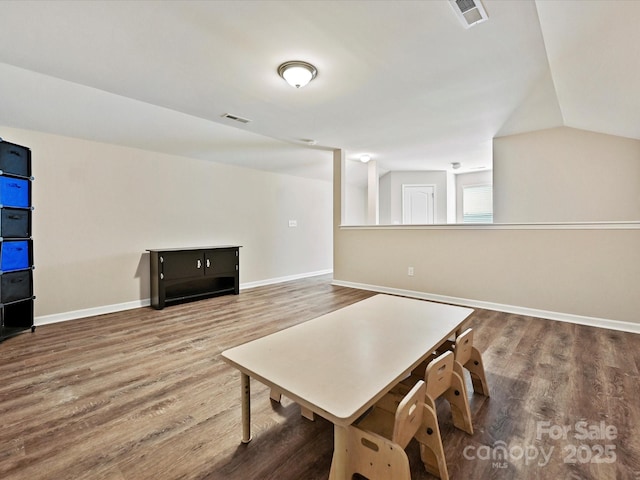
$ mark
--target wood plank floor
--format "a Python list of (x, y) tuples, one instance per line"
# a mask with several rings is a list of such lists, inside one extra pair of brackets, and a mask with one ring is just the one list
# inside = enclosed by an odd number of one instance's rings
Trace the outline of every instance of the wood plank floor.
[[(156, 311), (146, 308), (38, 327), (35, 333), (21, 334), (0, 344), (0, 479), (59, 480), (147, 480), (201, 479), (218, 480), (308, 480), (328, 478), (333, 446), (333, 425), (320, 417), (313, 423), (301, 417), (297, 406), (285, 399), (281, 405), (270, 402), (268, 389), (252, 379), (252, 443), (240, 445), (239, 373), (220, 360), (221, 351), (367, 298), (373, 293), (329, 285), (331, 280), (325, 276), (243, 291), (239, 296), (225, 296)], [(640, 480), (640, 335), (636, 335), (478, 309), (471, 319), (477, 347), (482, 351), (492, 397), (472, 396), (471, 406), (475, 431), (473, 437), (453, 428), (446, 402), (437, 407), (451, 479), (497, 479)], [(414, 441), (408, 447), (413, 479), (433, 479), (424, 470)]]

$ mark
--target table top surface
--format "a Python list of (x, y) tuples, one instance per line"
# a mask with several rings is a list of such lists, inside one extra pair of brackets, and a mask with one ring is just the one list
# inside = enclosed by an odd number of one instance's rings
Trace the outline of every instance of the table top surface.
[(472, 309), (389, 295), (377, 295), (314, 319), (222, 352), (223, 359), (244, 373), (268, 385), (277, 387), (289, 398), (338, 425), (348, 425), (354, 421), (458, 329), (471, 313)]

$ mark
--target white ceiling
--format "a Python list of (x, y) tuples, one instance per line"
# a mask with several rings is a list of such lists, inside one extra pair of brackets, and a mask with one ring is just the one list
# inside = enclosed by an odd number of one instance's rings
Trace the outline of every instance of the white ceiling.
[[(489, 20), (467, 30), (462, 27), (447, 0), (407, 1), (220, 1), (3, 1), (0, 7), (0, 125), (24, 128), (279, 172), (330, 180), (332, 148), (346, 149), (349, 159), (368, 152), (382, 170), (450, 169), (450, 162), (462, 162), (461, 172), (491, 166), (491, 138), (562, 125), (640, 139), (640, 57), (636, 51), (640, 41), (640, 1), (483, 0)], [(318, 77), (303, 89), (293, 89), (276, 74), (277, 66), (287, 60), (305, 60), (318, 67)], [(246, 126), (220, 117), (226, 112), (253, 120)], [(303, 139), (314, 139), (318, 145), (310, 149)]]

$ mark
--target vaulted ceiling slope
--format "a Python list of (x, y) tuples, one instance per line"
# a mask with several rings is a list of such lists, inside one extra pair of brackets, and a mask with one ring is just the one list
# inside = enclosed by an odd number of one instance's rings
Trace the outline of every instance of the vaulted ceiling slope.
[[(491, 166), (491, 138), (563, 125), (640, 139), (640, 56), (639, 1), (483, 0), (489, 20), (468, 29), (463, 28), (448, 1), (270, 1), (53, 1), (3, 0), (0, 10), (0, 125), (25, 128), (286, 173), (329, 179), (331, 168), (329, 149), (343, 148), (353, 157), (369, 152), (382, 170), (448, 169), (451, 162), (462, 162), (464, 171)], [(296, 59), (308, 61), (318, 67), (318, 78), (296, 91), (275, 73), (279, 64)], [(225, 112), (252, 120), (246, 125), (221, 117)], [(309, 148), (307, 140), (318, 142)]]

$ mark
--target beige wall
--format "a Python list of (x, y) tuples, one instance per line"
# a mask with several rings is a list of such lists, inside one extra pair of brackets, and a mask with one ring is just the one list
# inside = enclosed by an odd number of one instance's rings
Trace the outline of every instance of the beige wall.
[[(332, 244), (331, 231), (331, 183), (235, 167), (204, 161), (29, 131), (1, 127), (0, 132), (5, 140), (32, 148), (34, 181), (33, 202), (35, 207), (33, 225), (35, 271), (34, 278), (36, 317), (145, 300), (149, 298), (148, 248), (157, 248), (227, 244), (242, 245), (240, 260), (240, 285), (331, 269)], [(288, 228), (289, 219), (297, 220), (298, 228)]]
[(494, 222), (500, 223), (626, 221), (640, 221), (640, 141), (565, 127), (493, 139), (494, 190)]
[[(36, 317), (144, 300), (149, 297), (147, 248), (241, 243), (241, 283), (258, 282), (330, 269), (332, 239), (334, 252), (334, 276), (337, 280), (576, 315), (639, 323), (640, 299), (636, 286), (640, 273), (640, 230), (632, 226), (626, 229), (562, 228), (525, 229), (492, 227), (376, 228), (340, 228), (341, 206), (340, 170), (335, 171), (338, 183), (334, 185), (333, 240), (331, 236), (331, 185), (327, 183), (35, 132), (2, 127), (4, 139), (31, 147), (34, 155), (34, 232)], [(297, 219), (298, 228), (288, 228), (288, 219)], [(415, 277), (407, 277), (407, 266), (414, 266)]]
[[(449, 226), (412, 228), (398, 227), (339, 227), (339, 188), (334, 187), (334, 276), (336, 283), (351, 283), (445, 297), (479, 305), (485, 303), (536, 310), (544, 317), (572, 315), (640, 324), (640, 296), (637, 291), (640, 274), (640, 231), (638, 227), (602, 229), (591, 226), (580, 228), (473, 226)], [(415, 276), (407, 276), (407, 266), (414, 266)], [(340, 181), (338, 169), (334, 168), (336, 184)]]

